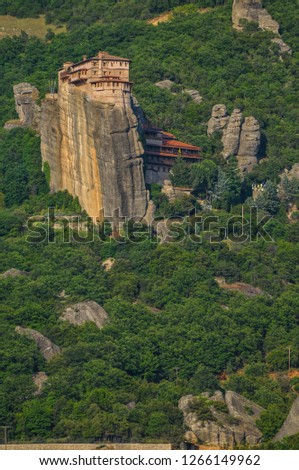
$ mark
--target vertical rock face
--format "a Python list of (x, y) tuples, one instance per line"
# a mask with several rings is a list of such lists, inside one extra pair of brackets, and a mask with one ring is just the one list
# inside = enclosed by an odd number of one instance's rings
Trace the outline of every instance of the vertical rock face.
[(258, 162), (257, 156), (260, 148), (261, 137), (260, 126), (257, 120), (251, 116), (244, 119), (242, 113), (239, 109), (235, 109), (229, 117), (225, 105), (218, 104), (213, 107), (212, 116), (208, 123), (208, 135), (211, 135), (216, 132), (223, 132), (222, 140), (223, 148), (222, 154), (223, 158), (227, 159), (231, 156), (235, 156), (238, 161), (238, 166), (241, 172), (241, 173), (250, 172)]
[(260, 126), (258, 122), (255, 118), (251, 116), (252, 117), (246, 117), (242, 126), (241, 130), (239, 147), (237, 156), (239, 167), (242, 172), (248, 171), (258, 163), (257, 156), (259, 151), (261, 139), (260, 130)]
[(232, 17), (233, 21), (233, 26), (237, 29), (241, 30), (242, 26), (241, 21), (246, 20), (250, 22), (254, 22), (258, 23), (260, 28), (264, 30), (268, 30), (273, 32), (277, 34), (279, 33), (279, 25), (276, 21), (272, 19), (271, 15), (264, 9), (263, 9), (261, 0), (234, 0), (233, 5)]
[(232, 114), (228, 122), (228, 124), (224, 131), (222, 140), (223, 144), (223, 150), (222, 154), (225, 159), (229, 158), (231, 156), (237, 156), (238, 152), (240, 140), (241, 129), (243, 118), (242, 113), (239, 109), (235, 109)]
[(40, 107), (35, 103), (39, 96), (39, 93), (37, 89), (28, 83), (21, 83), (13, 86), (15, 100), (16, 110), (19, 116), (19, 120), (9, 121), (3, 126), (8, 130), (19, 127), (30, 127), (38, 131), (39, 130), (40, 114)]
[(42, 104), (41, 133), (43, 162), (48, 162), (50, 169), (50, 186), (53, 191), (66, 189), (73, 195), (78, 197), (81, 205), (90, 216), (101, 220), (105, 217), (111, 217), (115, 210), (119, 210), (119, 215), (141, 219), (146, 212), (147, 200), (143, 172), (143, 163), (142, 159), (143, 149), (137, 130), (138, 122), (130, 104), (126, 103), (122, 106), (102, 102), (93, 98), (85, 89), (71, 85), (60, 87), (59, 95), (48, 95)]

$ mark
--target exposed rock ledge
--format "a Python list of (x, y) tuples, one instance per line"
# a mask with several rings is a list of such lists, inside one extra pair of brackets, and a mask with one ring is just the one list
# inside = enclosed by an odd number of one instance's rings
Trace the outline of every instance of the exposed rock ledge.
[(299, 433), (299, 397), (297, 397), (292, 406), (288, 416), (287, 417), (282, 427), (273, 440), (275, 442), (279, 441), (286, 437), (294, 435), (298, 433)]
[(100, 305), (93, 301), (87, 301), (72, 305), (65, 310), (60, 318), (61, 320), (66, 321), (74, 325), (82, 325), (88, 322), (94, 322), (99, 329), (103, 328), (108, 318), (108, 314)]
[(260, 289), (260, 288), (252, 286), (252, 285), (240, 282), (229, 284), (226, 283), (225, 278), (221, 277), (216, 277), (215, 280), (219, 286), (220, 287), (227, 290), (235, 292), (239, 292), (243, 294), (248, 297), (254, 297), (260, 295), (265, 295), (265, 292)]
[[(251, 401), (232, 391), (227, 391), (224, 397), (219, 390), (214, 396), (208, 399), (211, 403), (209, 408), (212, 416), (211, 420), (200, 420), (196, 412), (192, 410), (192, 405), (197, 398), (192, 395), (188, 395), (181, 398), (179, 402), (179, 407), (183, 412), (185, 426), (190, 429), (185, 436), (185, 440), (195, 445), (204, 444), (224, 448), (233, 447), (240, 444), (255, 445), (259, 443), (262, 437), (262, 434), (255, 424), (264, 409)], [(223, 404), (221, 408), (216, 406), (216, 402)], [(227, 409), (225, 413), (225, 404)], [(215, 402), (215, 407), (212, 403)]]
[(17, 326), (15, 331), (21, 335), (25, 336), (30, 339), (31, 339), (35, 342), (46, 361), (50, 360), (61, 352), (60, 348), (55, 344), (41, 334), (37, 331), (32, 329), (24, 328)]
[(281, 54), (291, 54), (292, 52), (291, 48), (282, 40), (279, 34), (279, 23), (273, 19), (269, 13), (262, 6), (262, 0), (234, 0), (233, 4), (232, 15), (233, 27), (238, 30), (243, 30), (242, 20), (246, 20), (250, 22), (254, 22), (258, 24), (259, 28), (266, 31), (270, 31), (277, 35), (277, 38), (272, 39), (272, 42), (278, 44)]

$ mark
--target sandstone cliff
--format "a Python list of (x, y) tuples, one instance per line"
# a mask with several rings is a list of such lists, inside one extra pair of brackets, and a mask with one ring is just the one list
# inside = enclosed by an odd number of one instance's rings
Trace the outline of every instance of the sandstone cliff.
[(241, 444), (254, 445), (258, 444), (261, 439), (262, 435), (255, 423), (264, 409), (243, 397), (235, 392), (228, 391), (223, 398), (222, 392), (216, 392), (214, 396), (208, 399), (209, 401), (210, 418), (200, 419), (196, 407), (197, 398), (192, 395), (188, 395), (181, 398), (179, 402), (179, 407), (183, 412), (185, 426), (189, 429), (185, 436), (185, 440), (195, 445), (204, 444), (211, 446), (216, 446), (222, 448), (230, 448)]
[(14, 330), (19, 334), (27, 337), (35, 342), (46, 361), (50, 360), (61, 352), (60, 348), (36, 330), (25, 328), (19, 326)]
[(50, 186), (53, 191), (68, 190), (71, 195), (78, 196), (81, 205), (90, 216), (103, 220), (104, 216), (111, 217), (115, 210), (119, 209), (120, 215), (140, 219), (145, 215), (147, 203), (147, 199), (143, 171), (143, 163), (142, 159), (143, 149), (137, 130), (138, 122), (131, 105), (120, 106), (107, 103), (103, 103), (92, 98), (84, 89), (70, 85), (61, 89), (58, 95), (48, 95), (42, 103), (41, 118), (41, 145), (43, 161), (48, 163), (50, 167)]
[(95, 302), (91, 301), (87, 301), (85, 302), (81, 302), (77, 304), (71, 306), (66, 309), (63, 313), (60, 319), (68, 322), (74, 325), (82, 325), (87, 322), (91, 322), (95, 323), (97, 327), (101, 329), (105, 324), (108, 318), (107, 312), (99, 305)]
[(16, 111), (19, 116), (19, 120), (15, 120), (9, 121), (4, 125), (5, 129), (9, 130), (15, 128), (21, 127), (26, 128), (32, 128), (39, 132), (40, 114), (40, 107), (36, 103), (39, 96), (39, 91), (28, 83), (21, 83), (13, 86), (14, 94)]
[(234, 109), (230, 117), (224, 104), (218, 104), (213, 107), (212, 116), (208, 123), (208, 135), (211, 135), (216, 132), (222, 132), (222, 140), (223, 148), (222, 155), (226, 160), (231, 156), (235, 156), (238, 161), (238, 166), (242, 174), (243, 173), (250, 172), (258, 162), (257, 156), (259, 152), (261, 139), (260, 126), (258, 122), (253, 116), (247, 117), (244, 119), (241, 110), (237, 109)]

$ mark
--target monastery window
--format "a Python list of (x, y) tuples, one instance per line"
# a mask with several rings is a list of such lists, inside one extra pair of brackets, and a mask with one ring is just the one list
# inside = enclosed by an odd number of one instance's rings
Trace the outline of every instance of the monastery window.
[(97, 62), (93, 62), (93, 66), (96, 66), (97, 64)]
[(120, 66), (122, 66), (122, 62), (120, 62)]
[(112, 68), (114, 64), (112, 63), (114, 62), (111, 62), (111, 66)]

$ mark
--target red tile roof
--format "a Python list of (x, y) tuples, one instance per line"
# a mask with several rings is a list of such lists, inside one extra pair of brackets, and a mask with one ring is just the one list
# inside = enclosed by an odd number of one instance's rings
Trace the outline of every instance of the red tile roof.
[(201, 150), (200, 147), (195, 146), (176, 140), (172, 139), (172, 140), (163, 139), (163, 146), (167, 146), (176, 148), (192, 150), (200, 151)]

